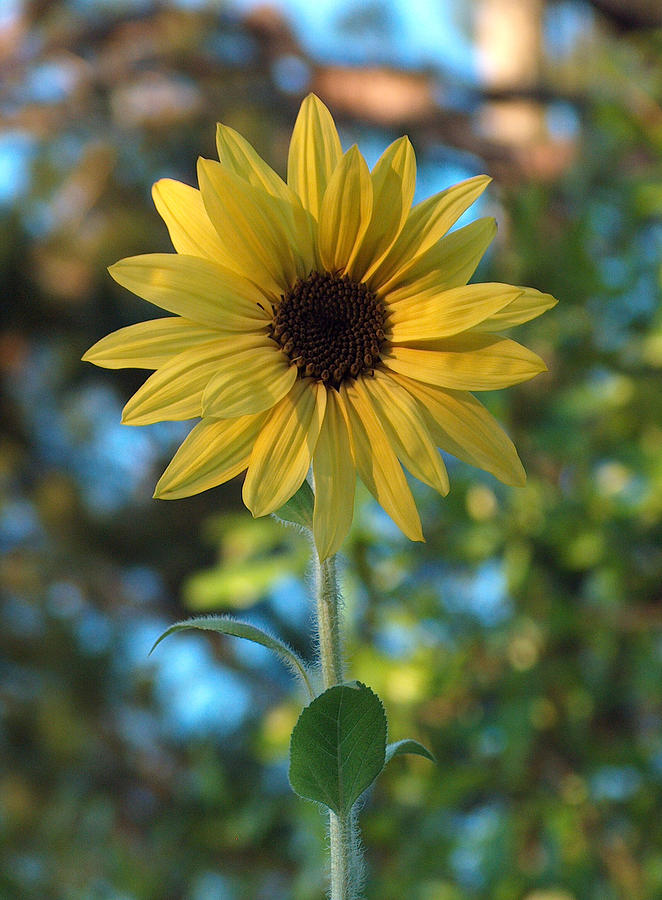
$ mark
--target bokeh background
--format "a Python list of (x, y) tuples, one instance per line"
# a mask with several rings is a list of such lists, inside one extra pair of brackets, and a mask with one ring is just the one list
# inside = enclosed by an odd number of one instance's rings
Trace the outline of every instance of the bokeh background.
[(345, 147), (356, 141), (370, 162), (400, 133), (410, 134), (419, 161), (419, 200), (464, 177), (488, 171), (495, 181), (470, 216), (496, 214), (500, 232), (476, 277), (529, 284), (557, 295), (559, 307), (517, 333), (549, 363), (550, 372), (521, 387), (485, 397), (514, 438), (530, 475), (525, 489), (505, 488), (489, 476), (450, 459), (452, 491), (445, 501), (415, 483), (428, 543), (411, 546), (364, 494), (343, 556), (351, 672), (375, 688), (387, 705), (392, 739), (414, 736), (435, 750), (438, 768), (415, 756), (395, 759), (369, 796), (362, 813), (371, 900), (657, 900), (662, 896), (662, 352), (662, 14), (658, 0), (371, 0), (282, 0), (267, 6), (253, 0), (0, 0), (0, 225), (2, 417), (0, 457), (0, 898), (11, 900), (320, 900), (324, 822), (316, 807), (291, 795), (287, 782), (288, 737), (304, 700), (277, 659), (251, 644), (188, 633), (170, 638), (149, 658), (151, 642), (170, 622), (200, 612), (227, 611), (268, 626), (311, 658), (306, 542), (271, 519), (253, 520), (240, 503), (240, 482), (176, 503), (151, 500), (153, 484), (190, 426), (179, 422), (134, 429), (119, 425), (121, 406), (144, 379), (143, 372), (98, 370), (79, 361), (86, 347), (111, 330), (152, 316), (154, 310), (113, 283), (104, 269), (123, 255), (170, 250), (167, 233), (151, 204), (150, 185), (164, 175), (194, 183), (196, 155), (214, 156), (214, 124), (218, 119), (240, 130), (283, 173), (289, 135), (301, 97), (314, 89), (334, 111)]

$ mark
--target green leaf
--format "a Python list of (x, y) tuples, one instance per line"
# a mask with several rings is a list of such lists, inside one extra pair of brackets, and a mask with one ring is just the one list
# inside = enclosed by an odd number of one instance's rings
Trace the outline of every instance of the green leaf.
[(289, 778), (294, 791), (304, 798), (323, 803), (341, 817), (345, 817), (357, 799), (372, 783), (384, 767), (386, 747), (386, 717), (381, 701), (369, 688), (358, 682), (330, 687), (302, 711), (291, 737)]
[(295, 494), (281, 507), (273, 514), (275, 518), (304, 527), (308, 530), (312, 532), (313, 522), (314, 494), (308, 482), (304, 480), (301, 486)]
[(436, 763), (436, 759), (432, 753), (423, 745), (418, 741), (411, 739), (405, 739), (388, 744), (386, 748), (385, 761), (387, 764), (394, 756), (406, 754), (416, 754)]
[(243, 638), (252, 641), (276, 652), (280, 657), (303, 681), (311, 698), (315, 696), (309, 678), (307, 667), (301, 658), (287, 644), (257, 627), (247, 623), (239, 621), (229, 616), (208, 616), (195, 618), (173, 624), (156, 640), (150, 651), (150, 655), (158, 644), (169, 635), (182, 630), (195, 629), (210, 631)]

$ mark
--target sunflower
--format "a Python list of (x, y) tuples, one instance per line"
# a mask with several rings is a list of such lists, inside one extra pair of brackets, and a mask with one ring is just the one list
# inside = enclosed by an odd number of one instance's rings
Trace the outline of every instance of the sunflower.
[(331, 115), (317, 96), (309, 95), (301, 106), (291, 139), (285, 183), (234, 129), (217, 126), (218, 161), (198, 160), (199, 190), (167, 178), (154, 184), (153, 200), (169, 231), (176, 253), (142, 255), (122, 260), (109, 269), (114, 280), (137, 295), (174, 315), (122, 328), (97, 342), (82, 358), (108, 368), (134, 367), (155, 370), (127, 404), (121, 421), (131, 425), (200, 418), (157, 483), (155, 497), (173, 499), (193, 495), (246, 472), (242, 498), (255, 517), (275, 512), (298, 490), (312, 466), (315, 489), (314, 536), (321, 559), (337, 551), (352, 522), (356, 474), (410, 540), (423, 540), (419, 515), (402, 467), (445, 496), (450, 482), (438, 447), (512, 485), (524, 484), (524, 470), (512, 442), (472, 392), (503, 388), (529, 379), (547, 368), (530, 350), (496, 332), (532, 319), (555, 304), (555, 299), (534, 289), (494, 283), (467, 284), (497, 229), (493, 218), (482, 218), (449, 234), (449, 229), (490, 183), (487, 176), (472, 177), (413, 207), (416, 159), (407, 136), (390, 145), (370, 172), (356, 145), (344, 153)]

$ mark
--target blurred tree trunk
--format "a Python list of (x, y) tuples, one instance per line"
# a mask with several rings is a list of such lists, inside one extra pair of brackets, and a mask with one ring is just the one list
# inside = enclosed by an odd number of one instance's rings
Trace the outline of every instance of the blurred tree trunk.
[[(479, 74), (486, 90), (505, 94), (532, 91), (540, 84), (542, 53), (542, 20), (543, 0), (478, 0), (475, 24), (475, 42)], [(520, 145), (534, 143), (547, 135), (544, 110), (541, 104), (529, 99), (498, 99), (484, 104), (479, 117), (479, 127), (485, 135), (504, 143)]]

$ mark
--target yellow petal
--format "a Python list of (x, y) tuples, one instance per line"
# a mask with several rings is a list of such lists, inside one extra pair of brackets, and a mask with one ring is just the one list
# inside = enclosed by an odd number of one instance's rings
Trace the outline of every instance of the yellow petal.
[(199, 190), (172, 179), (164, 178), (153, 184), (152, 195), (156, 208), (167, 226), (174, 248), (178, 253), (207, 258), (227, 267), (234, 271), (233, 259), (221, 242), (208, 216)]
[(226, 249), (234, 254), (237, 266), (249, 278), (261, 286), (267, 293), (276, 298), (291, 286), (310, 264), (310, 260), (299, 268), (299, 261), (295, 254), (282, 213), (277, 201), (263, 190), (255, 187), (219, 163), (201, 158), (198, 162), (198, 176), (203, 199), (209, 217)]
[(441, 291), (466, 284), (475, 271), (481, 259), (496, 233), (497, 229), (495, 220), (489, 216), (478, 220), (441, 238), (437, 243), (409, 265), (401, 269), (390, 281), (379, 288), (377, 292), (391, 303), (396, 303), (428, 290)]
[(220, 162), (224, 166), (246, 180), (252, 185), (262, 189), (274, 197), (278, 197), (289, 202), (293, 199), (293, 192), (276, 172), (263, 160), (248, 141), (234, 129), (219, 123), (217, 127), (216, 142)]
[(332, 272), (350, 270), (355, 256), (370, 223), (372, 211), (372, 185), (368, 168), (355, 144), (345, 154), (330, 178), (322, 203), (319, 222), (319, 251), (324, 268)]
[(373, 277), (374, 283), (378, 285), (384, 284), (400, 269), (424, 253), (437, 242), (480, 195), (492, 179), (487, 176), (480, 175), (457, 184), (419, 204), (412, 209), (399, 237)]
[(216, 372), (207, 385), (202, 398), (203, 416), (227, 418), (256, 413), (274, 406), (291, 388), (297, 377), (297, 367), (292, 364), (274, 342), (268, 338), (258, 346), (236, 347), (218, 359)]
[(158, 482), (154, 494), (158, 499), (177, 499), (190, 496), (224, 483), (237, 475), (247, 467), (254, 442), (267, 417), (267, 412), (256, 415), (244, 416), (230, 420), (205, 419), (198, 423), (182, 444)]
[(90, 348), (81, 359), (102, 367), (112, 369), (133, 368), (156, 369), (174, 356), (186, 350), (214, 339), (217, 335), (213, 330), (189, 320), (178, 317), (167, 317), (143, 322), (122, 328), (104, 337)]
[(265, 329), (271, 316), (263, 308), (269, 304), (266, 298), (251, 282), (205, 259), (177, 254), (148, 254), (121, 260), (109, 268), (109, 273), (119, 284), (146, 300), (166, 310), (227, 334)]
[(278, 509), (298, 490), (306, 476), (318, 438), (326, 406), (326, 390), (323, 386), (308, 379), (297, 379), (292, 389), (274, 408), (254, 445), (243, 490), (244, 503), (255, 516), (266, 515)]
[(504, 388), (530, 379), (547, 369), (543, 360), (534, 353), (516, 342), (496, 335), (473, 333), (466, 333), (460, 336), (443, 339), (430, 349), (422, 349), (392, 345), (382, 354), (382, 361), (389, 369), (426, 383), (457, 390), (490, 390)]
[(341, 385), (341, 394), (347, 409), (352, 449), (359, 476), (378, 502), (410, 540), (424, 541), (417, 509), (403, 471), (388, 438), (376, 416), (371, 403), (355, 383)]
[(291, 243), (308, 262), (307, 273), (316, 261), (315, 250), (317, 229), (316, 222), (308, 211), (304, 209), (296, 192), (261, 158), (248, 141), (232, 128), (218, 123), (216, 141), (221, 164), (247, 181), (253, 186), (265, 191), (275, 200), (284, 223), (287, 227)]
[(352, 523), (356, 482), (356, 473), (351, 452), (343, 402), (337, 391), (328, 390), (326, 412), (313, 458), (313, 471), (315, 487), (315, 502), (313, 518), (313, 529), (317, 551), (322, 561), (338, 551)]
[(299, 196), (304, 207), (312, 214), (315, 219), (319, 219), (322, 202), (329, 180), (341, 159), (342, 149), (335, 125), (328, 109), (315, 95), (311, 94), (306, 97), (301, 106), (293, 131), (289, 149), (287, 182)]
[(448, 494), (449, 486), (448, 477), (444, 463), (429, 432), (425, 418), (418, 404), (408, 392), (387, 373), (375, 369), (374, 376), (357, 379), (355, 387), (358, 393), (363, 391), (366, 401), (370, 402), (391, 446), (405, 467), (417, 478), (444, 495)]
[(200, 417), (202, 410), (202, 394), (207, 383), (216, 371), (217, 360), (228, 340), (219, 339), (183, 352), (174, 357), (154, 372), (128, 402), (123, 411), (122, 421), (124, 424), (141, 425), (167, 420), (179, 420)]
[(373, 208), (371, 221), (363, 239), (350, 273), (357, 280), (369, 277), (399, 235), (408, 216), (415, 190), (416, 170), (415, 155), (411, 144), (406, 136), (400, 138), (390, 145), (377, 162), (371, 174), (373, 190)]
[(458, 334), (485, 320), (491, 315), (512, 303), (522, 292), (517, 288), (496, 283), (479, 283), (451, 289), (444, 292), (428, 291), (389, 307), (388, 326), (390, 330), (389, 339), (396, 344), (439, 339)]
[(437, 445), (463, 461), (489, 472), (508, 485), (521, 486), (525, 483), (526, 477), (523, 467), (513, 443), (494, 418), (480, 402), (468, 392), (459, 392), (440, 389), (394, 373), (393, 378), (398, 380), (418, 402), (427, 415), (431, 433)]
[(544, 293), (532, 288), (519, 288), (522, 292), (519, 297), (506, 307), (492, 314), (484, 321), (474, 326), (474, 330), (483, 332), (492, 331), (497, 331), (516, 326), (535, 318), (554, 306), (559, 302), (552, 295)]

